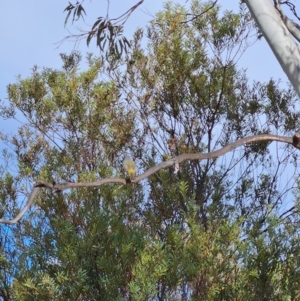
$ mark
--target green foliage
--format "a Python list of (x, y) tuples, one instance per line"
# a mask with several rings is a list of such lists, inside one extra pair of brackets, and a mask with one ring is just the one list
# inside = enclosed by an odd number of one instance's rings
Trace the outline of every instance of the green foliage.
[[(109, 57), (119, 58), (122, 56), (123, 52), (127, 53), (129, 48), (130, 48), (130, 44), (126, 37), (123, 34), (123, 26), (126, 20), (129, 16), (139, 5), (142, 1), (134, 6), (124, 14), (117, 18), (113, 19), (109, 19), (107, 14), (106, 17), (98, 17), (87, 34), (86, 42), (88, 47), (93, 38), (96, 38), (96, 45), (102, 52), (106, 51), (106, 55)], [(80, 3), (77, 1), (75, 5), (69, 2), (69, 4), (64, 10), (67, 14), (64, 23), (65, 27), (69, 19), (70, 15), (72, 15), (72, 24), (77, 21), (81, 18), (84, 19), (86, 12), (82, 4), (84, 1)], [(76, 36), (79, 40), (80, 35)]]
[[(289, 148), (272, 150), (268, 143), (254, 143), (222, 157), (204, 161), (188, 161), (181, 163), (179, 171), (175, 173), (173, 167), (161, 170), (141, 182), (123, 186), (107, 184), (97, 188), (80, 188), (62, 192), (45, 189), (40, 191), (31, 209), (17, 225), (1, 228), (0, 279), (0, 296), (6, 300), (296, 300), (300, 298), (299, 281), (299, 207), (296, 187), (284, 172), (291, 161), (297, 168), (297, 155)], [(121, 167), (125, 152), (131, 152), (140, 173), (160, 162), (181, 154), (213, 151), (244, 136), (277, 131), (288, 136), (299, 126), (299, 113), (294, 105), (297, 99), (293, 89), (282, 90), (276, 82), (249, 84), (245, 72), (239, 69), (236, 61), (249, 40), (251, 27), (245, 12), (238, 14), (226, 11), (221, 17), (217, 6), (201, 14), (211, 4), (193, 1), (190, 12), (169, 2), (145, 30), (138, 29), (125, 57), (87, 57), (88, 65), (85, 71), (80, 71), (81, 53), (61, 54), (63, 63), (60, 70), (34, 67), (31, 76), (8, 86), (8, 103), (1, 103), (0, 112), (2, 117), (17, 120), (22, 115), (22, 121), (15, 135), (0, 134), (1, 140), (8, 146), (3, 152), (3, 165), (0, 170), (1, 217), (12, 218), (23, 206), (35, 180), (43, 180), (51, 183), (76, 182), (89, 182), (111, 177), (125, 177)], [(74, 21), (84, 12), (69, 5), (68, 14), (72, 12)], [(186, 23), (188, 15), (198, 16)], [(144, 35), (148, 42), (147, 48), (143, 47)], [(103, 21), (99, 21), (94, 27), (97, 31)], [(281, 205), (285, 202), (292, 205), (289, 209)]]
[(69, 4), (64, 10), (64, 12), (67, 12), (67, 15), (65, 21), (65, 26), (73, 10), (73, 14), (72, 23), (75, 21), (77, 21), (81, 16), (83, 19), (83, 12), (86, 16), (86, 13), (82, 5), (77, 2), (75, 6), (69, 2)]

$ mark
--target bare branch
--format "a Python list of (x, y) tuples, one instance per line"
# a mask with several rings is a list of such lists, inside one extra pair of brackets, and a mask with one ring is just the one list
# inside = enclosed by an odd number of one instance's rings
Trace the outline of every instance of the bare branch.
[[(199, 14), (194, 15), (191, 19), (188, 20), (180, 23), (185, 24), (192, 21), (196, 19), (210, 10), (215, 6), (218, 0), (215, 0), (211, 6)], [(187, 16), (191, 15), (192, 14), (187, 14)]]
[[(300, 42), (300, 26), (292, 20), (287, 17), (282, 10), (280, 4), (277, 0), (274, 0), (274, 5), (281, 17), (281, 18), (287, 27), (290, 32), (297, 41)], [(283, 2), (280, 3), (282, 4), (286, 4), (287, 1)]]
[(27, 211), (30, 207), (39, 190), (39, 188), (35, 187), (34, 188), (31, 193), (28, 200), (27, 204), (25, 206), (14, 219), (10, 220), (0, 219), (0, 223), (7, 224), (13, 224), (19, 221)]
[(296, 18), (300, 21), (300, 17), (298, 15), (296, 11), (296, 6), (289, 1), (280, 1), (280, 4), (284, 4), (288, 6), (289, 6), (290, 9)]
[[(183, 154), (161, 163), (149, 169), (145, 172), (135, 178), (134, 183), (138, 182), (148, 177), (158, 171), (174, 165), (177, 169), (179, 164), (186, 161), (210, 159), (219, 157), (235, 149), (240, 146), (255, 142), (266, 141), (276, 141), (290, 144), (300, 150), (300, 132), (296, 132), (293, 137), (289, 137), (267, 134), (262, 134), (243, 138), (229, 144), (218, 150), (212, 152), (206, 153)], [(0, 223), (7, 224), (13, 224), (19, 221), (24, 215), (30, 207), (40, 188), (48, 188), (57, 191), (62, 191), (67, 189), (83, 187), (98, 187), (104, 184), (113, 183), (119, 183), (124, 185), (132, 182), (119, 178), (110, 178), (88, 183), (87, 182), (73, 183), (69, 182), (61, 184), (49, 183), (41, 181), (37, 181), (30, 195), (27, 203), (25, 206), (14, 219), (8, 220), (4, 219), (0, 219)]]
[(134, 5), (123, 14), (117, 18), (109, 20), (112, 21), (122, 22), (120, 21), (124, 20), (121, 25), (123, 25), (135, 9), (139, 6), (145, 1), (143, 0), (140, 1)]
[(292, 206), (291, 208), (282, 213), (279, 217), (280, 218), (284, 217), (284, 215), (286, 215), (288, 213), (292, 212), (296, 209), (295, 206)]

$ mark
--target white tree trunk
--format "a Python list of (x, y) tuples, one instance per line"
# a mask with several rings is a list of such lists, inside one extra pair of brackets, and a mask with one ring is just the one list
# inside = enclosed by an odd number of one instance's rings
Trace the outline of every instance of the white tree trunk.
[(300, 54), (299, 49), (291, 34), (282, 20), (279, 14), (273, 5), (270, 0), (244, 0), (257, 24), (280, 64), (299, 96), (300, 96)]

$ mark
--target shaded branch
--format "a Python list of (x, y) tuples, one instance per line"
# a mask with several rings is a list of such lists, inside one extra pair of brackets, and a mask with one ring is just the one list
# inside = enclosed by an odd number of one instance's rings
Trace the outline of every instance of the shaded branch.
[[(277, 141), (293, 145), (295, 148), (300, 149), (300, 132), (296, 132), (293, 137), (289, 137), (267, 134), (262, 134), (243, 138), (229, 144), (218, 150), (212, 152), (206, 153), (183, 154), (150, 168), (142, 174), (135, 178), (134, 182), (138, 182), (146, 178), (160, 170), (174, 165), (177, 166), (181, 163), (186, 161), (210, 159), (219, 157), (235, 149), (240, 146), (255, 142), (266, 141)], [(16, 217), (10, 220), (0, 219), (0, 223), (7, 224), (13, 224), (19, 221), (24, 215), (30, 207), (40, 188), (48, 188), (57, 191), (61, 191), (73, 188), (86, 187), (98, 187), (104, 184), (113, 183), (119, 183), (124, 185), (131, 182), (121, 178), (109, 178), (93, 182), (72, 183), (68, 182), (60, 184), (50, 183), (40, 181), (36, 181), (33, 189), (24, 208), (19, 213)]]

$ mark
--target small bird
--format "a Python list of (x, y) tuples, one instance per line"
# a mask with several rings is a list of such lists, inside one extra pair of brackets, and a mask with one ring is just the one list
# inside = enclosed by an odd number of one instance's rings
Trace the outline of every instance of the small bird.
[(135, 177), (136, 173), (136, 167), (135, 163), (129, 155), (125, 155), (124, 161), (123, 162), (123, 166), (126, 171), (127, 172), (129, 176), (131, 181), (133, 181)]

